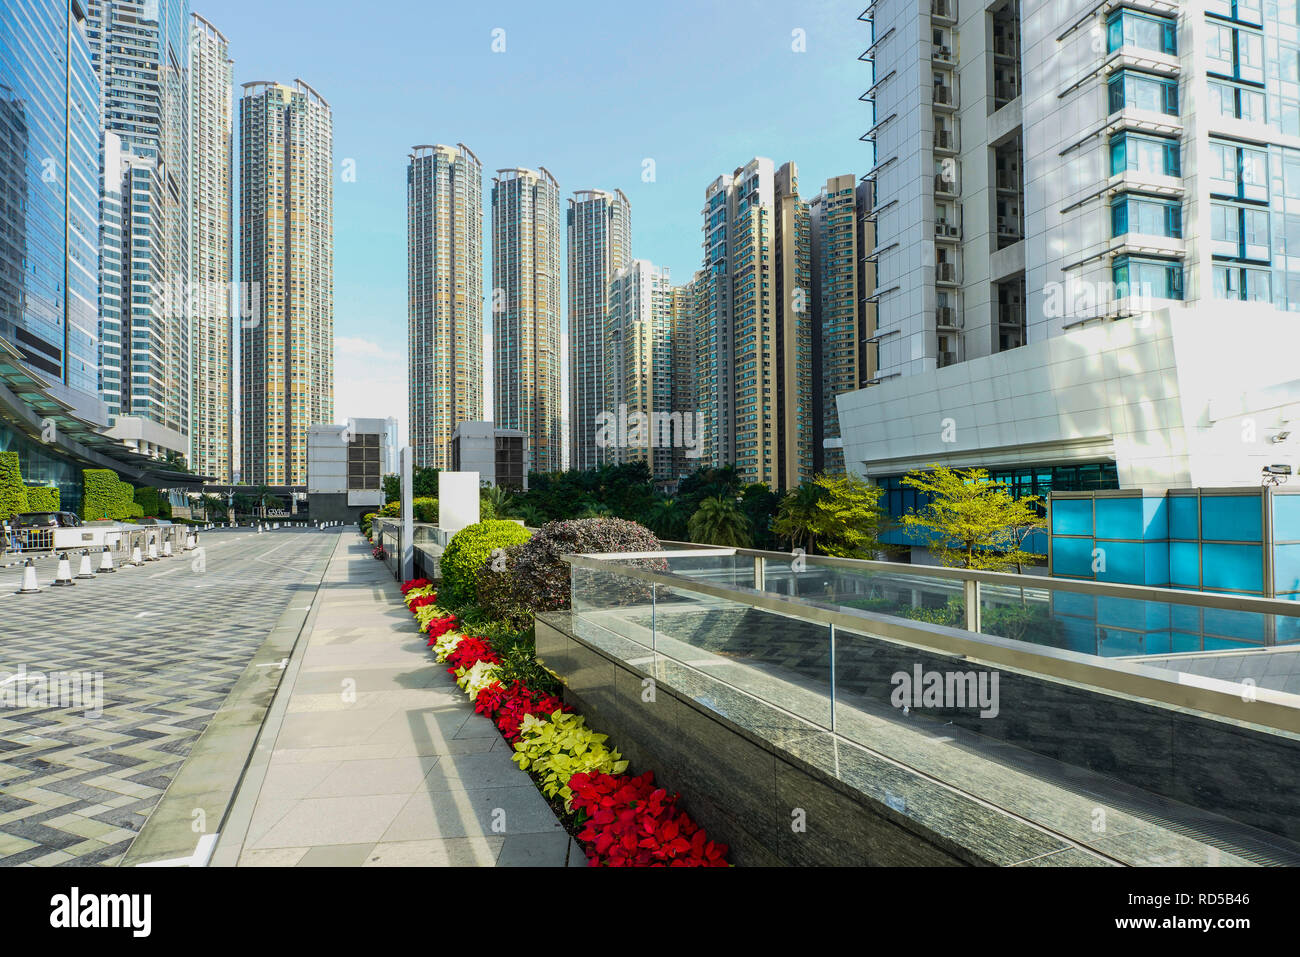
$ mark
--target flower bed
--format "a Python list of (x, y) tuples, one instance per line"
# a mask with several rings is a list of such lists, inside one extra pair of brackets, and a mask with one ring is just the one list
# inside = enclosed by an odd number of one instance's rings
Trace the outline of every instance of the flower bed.
[(515, 750), (513, 760), (522, 770), (528, 771), (582, 847), (591, 866), (726, 866), (727, 845), (709, 840), (707, 833), (677, 806), (678, 796), (655, 786), (650, 772), (634, 778), (626, 773), (629, 763), (577, 714), (554, 695), (509, 678), (504, 673), (519, 647), (497, 649), (489, 635), (466, 633), (475, 630), (436, 605), (437, 594), (426, 579), (416, 579), (402, 584), (403, 599), (418, 621), (437, 662), (443, 663), (479, 713), (489, 718)]

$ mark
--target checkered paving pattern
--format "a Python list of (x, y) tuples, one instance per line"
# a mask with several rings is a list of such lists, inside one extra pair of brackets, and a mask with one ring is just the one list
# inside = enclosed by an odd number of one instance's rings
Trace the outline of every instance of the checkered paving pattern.
[[(53, 562), (39, 563), (40, 594), (18, 595), (22, 569), (0, 570), (0, 684), (0, 761), (0, 865), (112, 865), (119, 862), (199, 737), (283, 611), (312, 603), (317, 582), (306, 573), (335, 547), (339, 530), (285, 529), (260, 535), (243, 529), (201, 533), (201, 550), (60, 588), (48, 587), (56, 571)], [(102, 714), (93, 699), (62, 707), (30, 697), (40, 689), (36, 673), (73, 672), (102, 674)]]

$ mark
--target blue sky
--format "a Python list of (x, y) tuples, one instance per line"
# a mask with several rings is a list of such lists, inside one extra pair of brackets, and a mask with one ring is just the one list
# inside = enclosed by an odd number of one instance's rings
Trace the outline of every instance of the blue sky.
[[(215, 23), (230, 40), (237, 87), (248, 80), (307, 81), (333, 108), (335, 164), (355, 161), (355, 182), (335, 181), (336, 415), (393, 415), (405, 421), (405, 163), (412, 144), (464, 142), (483, 160), (487, 203), (492, 172), (499, 168), (545, 166), (557, 177), (564, 197), (581, 188), (623, 189), (632, 203), (633, 255), (671, 268), (675, 282), (687, 281), (700, 262), (700, 211), (707, 184), (757, 155), (799, 164), (801, 192), (811, 198), (829, 175), (867, 172), (868, 148), (857, 139), (871, 123), (859, 96), (869, 83), (867, 66), (856, 59), (866, 45), (867, 26), (856, 21), (864, 0), (695, 0), (645, 4), (569, 2), (461, 2), (398, 0), (290, 2), (259, 0), (192, 0), (193, 9)], [(493, 30), (504, 29), (505, 52), (492, 52)], [(642, 181), (643, 160), (654, 159), (655, 180)], [(795, 29), (804, 31), (805, 53), (792, 50)], [(485, 291), (490, 285), (490, 246), (485, 242)]]

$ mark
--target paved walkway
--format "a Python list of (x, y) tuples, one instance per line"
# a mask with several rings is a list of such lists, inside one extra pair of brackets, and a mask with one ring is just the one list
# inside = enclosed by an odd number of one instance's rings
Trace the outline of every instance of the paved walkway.
[(513, 764), (510, 749), (489, 720), (477, 714), (445, 671), (432, 660), (393, 579), (359, 535), (345, 532), (329, 564), (305, 631), (294, 652), (210, 864), (214, 866), (397, 866), (464, 865), (583, 866), (585, 859), (527, 775)]
[[(240, 679), (269, 634), (293, 617), (304, 618), (329, 554), (340, 539), (339, 530), (286, 529), (259, 535), (247, 529), (201, 533), (202, 554), (195, 552), (31, 595), (19, 595), (21, 568), (0, 571), (0, 865), (110, 865), (119, 863)], [(57, 671), (89, 676), (85, 686), (53, 703), (43, 697), (43, 678)], [(56, 571), (53, 561), (38, 562), (40, 585), (48, 586)], [(188, 844), (195, 842), (189, 827), (193, 804), (185, 808)]]

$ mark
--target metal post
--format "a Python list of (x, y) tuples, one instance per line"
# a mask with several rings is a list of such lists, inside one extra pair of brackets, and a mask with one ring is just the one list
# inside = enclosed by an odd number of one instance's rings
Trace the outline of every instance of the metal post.
[(836, 717), (836, 629), (834, 624), (829, 624), (830, 650), (830, 729), (834, 734), (837, 730)]
[(657, 583), (652, 583), (651, 633), (652, 647), (652, 654), (657, 653)]
[(401, 449), (401, 532), (400, 545), (402, 550), (400, 567), (403, 581), (414, 579), (413, 519), (413, 482), (412, 449), (408, 446)]
[(759, 555), (754, 557), (754, 588), (758, 591), (765, 591), (765, 560), (763, 556)]
[(966, 630), (977, 633), (981, 631), (980, 584), (977, 580), (967, 579), (963, 581), (964, 589), (964, 594)]

